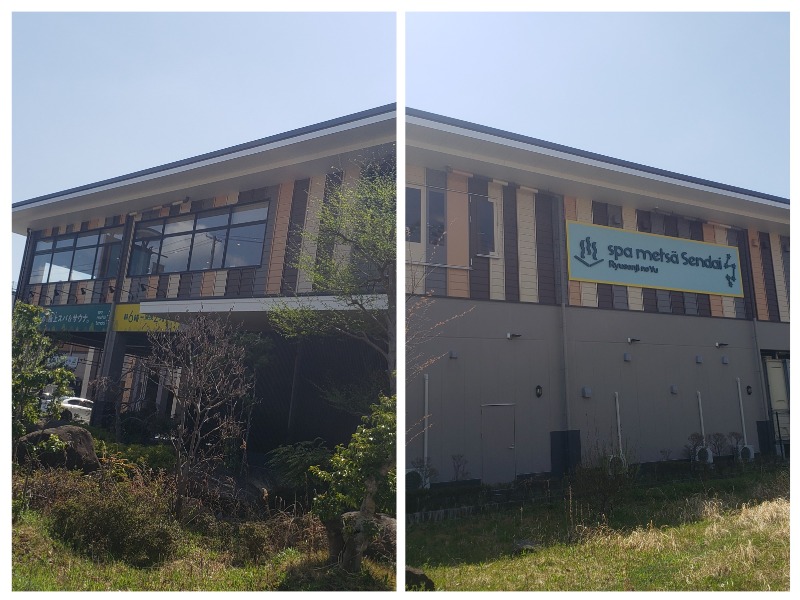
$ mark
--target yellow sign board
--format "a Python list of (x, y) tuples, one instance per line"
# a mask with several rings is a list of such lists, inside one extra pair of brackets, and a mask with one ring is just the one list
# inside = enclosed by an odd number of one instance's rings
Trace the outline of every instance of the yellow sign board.
[(113, 330), (118, 331), (140, 332), (147, 331), (163, 331), (174, 330), (179, 327), (179, 323), (149, 314), (141, 314), (139, 302), (129, 304), (120, 304), (116, 306), (113, 321)]

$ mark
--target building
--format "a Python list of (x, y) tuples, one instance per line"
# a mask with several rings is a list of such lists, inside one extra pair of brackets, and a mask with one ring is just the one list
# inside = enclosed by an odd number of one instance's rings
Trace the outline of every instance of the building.
[[(275, 348), (256, 385), (262, 399), (259, 429), (262, 451), (281, 443), (320, 436), (334, 442), (345, 441), (353, 429), (354, 417), (340, 414), (322, 401), (319, 389), (329, 377), (346, 382), (374, 370), (378, 361), (374, 353), (342, 340), (322, 339), (300, 348), (269, 332), (265, 316), (270, 307), (302, 295), (317, 307), (329, 309), (337, 305), (325, 291), (316, 290), (294, 261), (303, 231), (317, 227), (319, 209), (331, 187), (359, 178), (362, 161), (394, 156), (396, 133), (394, 105), (389, 105), (107, 180), (15, 203), (12, 208), (13, 232), (28, 235), (16, 298), (49, 308), (46, 329), (55, 332), (79, 354), (78, 367), (87, 394), (87, 381), (101, 376), (124, 381), (126, 411), (152, 405), (160, 415), (169, 416), (174, 408), (161, 383), (152, 381), (137, 370), (137, 358), (147, 352), (146, 329), (173, 327), (175, 316), (202, 312), (226, 314), (245, 329), (270, 335)], [(98, 396), (92, 423), (107, 422), (114, 407)], [(306, 249), (347, 255), (347, 247)]]
[(617, 455), (636, 462), (683, 458), (689, 435), (723, 433), (735, 446), (724, 451), (789, 455), (789, 200), (620, 160), (409, 108), (407, 112), (406, 227), (406, 291), (425, 299), (424, 310), (410, 310), (406, 419), (410, 429), (406, 464), (431, 465), (442, 482), (467, 476), (489, 483), (507, 482), (523, 474), (565, 472), (580, 461)]

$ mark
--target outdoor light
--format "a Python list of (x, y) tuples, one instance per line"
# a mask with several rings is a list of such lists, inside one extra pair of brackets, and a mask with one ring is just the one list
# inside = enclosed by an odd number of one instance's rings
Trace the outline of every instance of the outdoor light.
[(670, 393), (673, 395), (677, 395), (678, 393), (678, 386), (676, 385), (671, 385), (670, 388)]
[(627, 339), (627, 343), (630, 344), (641, 341), (640, 339), (631, 337), (628, 337)]
[(458, 353), (454, 350), (450, 350), (449, 353), (449, 358), (452, 359), (457, 359), (458, 357)]
[(703, 363), (703, 356), (701, 355), (696, 355), (695, 360), (696, 364), (700, 364)]
[(716, 342), (715, 345), (718, 348), (720, 348), (728, 346), (728, 344), (723, 342)]
[(587, 386), (583, 386), (581, 390), (581, 394), (583, 398), (591, 398), (592, 396), (592, 389)]
[(723, 355), (721, 359), (722, 364), (726, 364), (725, 365), (729, 364), (729, 359), (727, 356)]
[(629, 353), (627, 352), (623, 354), (623, 360), (626, 362), (631, 362), (632, 360), (632, 355)]
[(521, 334), (515, 333), (507, 333), (506, 336), (508, 340), (510, 340), (516, 338), (521, 337)]

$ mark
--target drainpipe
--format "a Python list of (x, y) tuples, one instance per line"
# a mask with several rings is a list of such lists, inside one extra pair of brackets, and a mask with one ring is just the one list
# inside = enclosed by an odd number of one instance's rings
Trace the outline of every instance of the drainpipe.
[(705, 433), (703, 417), (703, 413), (701, 396), (701, 392), (698, 390), (696, 393), (698, 401), (699, 412), (701, 429), (701, 433), (705, 444)]
[(622, 446), (621, 423), (620, 417), (619, 406), (619, 392), (614, 392), (616, 411), (616, 415), (618, 435), (618, 445), (621, 458), (623, 453)]
[(563, 276), (566, 270), (565, 264), (564, 245), (564, 234), (565, 220), (563, 202), (563, 195), (557, 203), (558, 210), (556, 228), (558, 233), (557, 248), (558, 258), (559, 256), (557, 276), (560, 282), (561, 292), (562, 345), (564, 374), (564, 391), (566, 419), (566, 430), (571, 430), (571, 422), (569, 396), (570, 392), (569, 383), (566, 310), (566, 299), (568, 292), (568, 282)]
[(742, 432), (743, 434), (744, 445), (747, 445), (747, 438), (745, 425), (745, 421), (743, 409), (743, 405), (741, 387), (741, 382), (739, 377), (737, 377), (736, 380), (740, 412)]
[(428, 431), (429, 425), (428, 421), (429, 417), (429, 374), (423, 374), (424, 380), (424, 405), (423, 428), (423, 463), (424, 467), (427, 467), (428, 459)]

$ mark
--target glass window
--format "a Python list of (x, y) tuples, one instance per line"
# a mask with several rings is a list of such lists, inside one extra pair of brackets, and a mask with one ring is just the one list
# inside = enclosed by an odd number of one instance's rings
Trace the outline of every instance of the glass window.
[(69, 248), (73, 246), (75, 241), (75, 236), (71, 235), (67, 237), (57, 238), (55, 241), (55, 248)]
[(235, 267), (257, 265), (261, 263), (261, 257), (266, 227), (266, 223), (262, 224), (232, 227), (230, 231), (225, 258), (225, 267)]
[(186, 271), (188, 268), (188, 262), (192, 237), (192, 233), (187, 234), (165, 237), (161, 245), (158, 268), (157, 273), (170, 273)]
[(164, 229), (164, 235), (188, 232), (192, 231), (194, 223), (194, 215), (188, 214), (167, 219), (165, 222)]
[(98, 247), (98, 249), (94, 274), (94, 278), (98, 278), (117, 277), (119, 273), (121, 250), (121, 244), (111, 244)]
[(99, 240), (99, 232), (89, 233), (79, 234), (77, 238), (76, 245), (78, 247), (98, 246)]
[(100, 243), (109, 243), (122, 242), (124, 233), (124, 227), (117, 227), (112, 229), (108, 229), (101, 232), (101, 236)]
[(45, 250), (52, 250), (53, 244), (53, 239), (51, 238), (49, 239), (39, 240), (36, 245), (35, 250), (37, 252)]
[(406, 188), (406, 242), (421, 242), (421, 190), (414, 188)]
[(70, 278), (71, 281), (91, 279), (95, 262), (95, 255), (98, 247), (94, 246), (93, 247), (76, 249), (74, 256)]
[(36, 255), (33, 260), (29, 282), (31, 284), (46, 283), (49, 275), (51, 256), (50, 252), (45, 254)]
[(71, 249), (64, 251), (57, 251), (53, 253), (53, 257), (48, 282), (59, 282), (68, 281), (69, 277), (71, 264), (73, 256), (73, 252)]
[(227, 237), (227, 229), (221, 229), (210, 231), (199, 231), (194, 234), (192, 253), (191, 257), (190, 270), (194, 270), (217, 269), (222, 267), (225, 244)]
[(228, 226), (229, 214), (230, 214), (228, 209), (222, 209), (224, 210), (213, 211), (198, 215), (195, 229), (197, 230)]
[(251, 222), (255, 221), (266, 220), (268, 209), (267, 204), (261, 204), (247, 205), (239, 207), (235, 207), (232, 212), (231, 219), (231, 224), (238, 224)]
[(494, 252), (494, 204), (486, 198), (477, 198), (477, 218), (478, 222), (477, 226), (478, 234), (478, 254), (489, 254)]
[(444, 193), (440, 191), (428, 190), (428, 245), (438, 246), (444, 245), (445, 223), (445, 210)]

